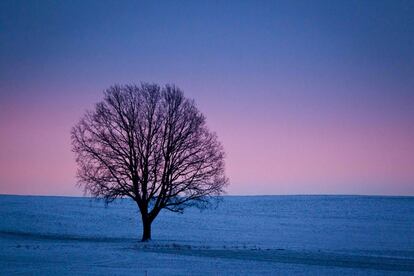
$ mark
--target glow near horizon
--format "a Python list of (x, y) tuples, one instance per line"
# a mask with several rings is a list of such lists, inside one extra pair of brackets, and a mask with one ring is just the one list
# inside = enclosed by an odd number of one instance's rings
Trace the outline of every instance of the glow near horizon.
[(209, 127), (218, 133), (227, 153), (226, 166), (231, 183), (229, 194), (313, 194), (322, 193), (414, 195), (414, 52), (413, 4), (409, 2), (353, 2), (316, 1), (311, 5), (300, 1), (217, 3), (163, 2), (158, 5), (145, 2), (102, 3), (98, 2), (29, 2), (24, 5), (5, 1), (0, 8), (1, 30), (0, 64), (0, 193), (80, 195), (82, 191), (75, 187), (75, 161), (70, 149), (69, 131), (82, 114), (102, 98), (102, 90), (112, 84), (144, 81), (175, 84), (182, 88), (187, 96), (195, 99), (201, 111), (206, 115)]

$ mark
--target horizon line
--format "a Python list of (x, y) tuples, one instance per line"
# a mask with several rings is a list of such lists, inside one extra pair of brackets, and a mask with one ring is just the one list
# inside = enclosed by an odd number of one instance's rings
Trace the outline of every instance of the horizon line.
[[(285, 197), (300, 196), (330, 196), (335, 197), (333, 196), (354, 197), (414, 197), (414, 195), (410, 195), (388, 194), (344, 194), (339, 193), (337, 194), (326, 194), (323, 193), (319, 194), (228, 194), (217, 196), (220, 197), (282, 197), (287, 196)], [(87, 198), (92, 199), (101, 200), (104, 198), (92, 197), (94, 196), (68, 195), (56, 195), (34, 194), (16, 194), (0, 193), (0, 196), (9, 196), (32, 197), (52, 197), (75, 198)], [(127, 196), (123, 198), (128, 198)]]

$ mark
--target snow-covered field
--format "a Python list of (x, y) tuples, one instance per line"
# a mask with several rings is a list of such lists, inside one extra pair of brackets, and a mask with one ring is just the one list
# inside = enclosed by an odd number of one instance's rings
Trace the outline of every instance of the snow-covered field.
[(189, 208), (183, 215), (166, 212), (160, 214), (153, 224), (153, 242), (140, 243), (141, 229), (137, 207), (129, 200), (121, 200), (105, 207), (104, 203), (86, 198), (18, 196), (0, 196), (0, 275), (23, 273), (40, 275), (55, 274), (78, 274), (191, 275), (311, 274), (324, 275), (386, 275), (391, 274), (412, 275), (414, 271), (414, 197), (321, 196), (279, 196), (225, 197), (217, 209), (201, 211)]

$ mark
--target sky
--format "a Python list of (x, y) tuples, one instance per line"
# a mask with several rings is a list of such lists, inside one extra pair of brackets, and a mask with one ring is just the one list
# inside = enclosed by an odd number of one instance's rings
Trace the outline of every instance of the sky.
[(187, 97), (193, 98), (206, 117), (209, 128), (216, 132), (226, 151), (226, 172), (231, 181), (227, 191), (231, 195), (282, 194), (341, 194), (414, 195), (414, 1), (352, 1), (51, 1), (16, 1), (2, 0), (0, 4), (0, 194), (82, 195), (84, 191), (76, 186), (76, 165), (70, 142), (70, 128), (101, 99), (103, 90), (114, 84), (153, 82), (161, 84), (174, 83), (182, 89)]

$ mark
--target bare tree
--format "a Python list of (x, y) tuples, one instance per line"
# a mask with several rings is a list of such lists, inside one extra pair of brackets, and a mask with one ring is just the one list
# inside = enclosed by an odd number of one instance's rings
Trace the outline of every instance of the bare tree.
[(194, 101), (185, 98), (181, 90), (174, 86), (161, 87), (155, 84), (144, 84), (139, 85), (113, 86), (104, 92), (104, 100), (96, 105), (93, 111), (87, 111), (83, 118), (74, 126), (71, 133), (72, 147), (78, 166), (78, 185), (84, 188), (85, 192), (99, 198), (103, 198), (108, 203), (119, 197), (130, 197), (136, 202), (141, 214), (143, 228), (142, 241), (151, 240), (151, 224), (163, 208), (175, 212), (182, 212), (187, 205), (202, 208), (209, 206), (211, 200), (222, 194), (228, 181), (224, 171), (224, 151), (215, 134), (206, 127), (205, 118), (196, 107)]

